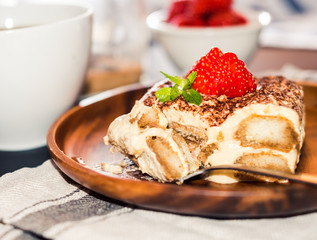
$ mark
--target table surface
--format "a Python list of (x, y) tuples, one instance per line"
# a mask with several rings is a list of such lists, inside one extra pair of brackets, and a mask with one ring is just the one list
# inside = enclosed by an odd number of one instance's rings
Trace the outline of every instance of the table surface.
[(267, 70), (276, 69), (280, 69), (286, 62), (302, 69), (308, 69), (317, 70), (317, 50), (309, 50), (291, 49), (269, 48), (259, 48), (255, 53), (248, 66), (251, 72), (259, 72)]
[[(249, 69), (254, 73), (273, 69), (277, 70), (281, 68), (286, 62), (302, 69), (308, 69), (317, 70), (317, 50), (284, 49), (272, 48), (259, 48), (255, 53), (253, 57), (248, 66)], [(50, 158), (50, 156), (45, 146), (40, 148), (26, 151), (16, 152), (6, 152), (0, 151), (0, 176), (6, 173), (11, 172), (23, 167), (35, 167), (41, 164), (46, 160)]]

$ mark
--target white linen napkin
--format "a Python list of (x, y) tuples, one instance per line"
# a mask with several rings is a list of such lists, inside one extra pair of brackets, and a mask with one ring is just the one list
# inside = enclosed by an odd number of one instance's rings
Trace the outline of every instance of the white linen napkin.
[(233, 220), (222, 220), (165, 213), (139, 209), (130, 207), (90, 191), (75, 183), (59, 171), (52, 161), (48, 160), (42, 165), (36, 168), (24, 168), (12, 173), (6, 174), (0, 178), (0, 239), (6, 240), (31, 239), (86, 239), (133, 239), (149, 239), (153, 240), (172, 239), (231, 239), (264, 239), (289, 239), (315, 239), (317, 232), (317, 213), (313, 213), (284, 218)]

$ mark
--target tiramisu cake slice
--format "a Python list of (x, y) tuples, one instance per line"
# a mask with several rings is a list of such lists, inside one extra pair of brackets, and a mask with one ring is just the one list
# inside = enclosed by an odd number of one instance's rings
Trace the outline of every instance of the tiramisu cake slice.
[[(271, 76), (256, 79), (245, 67), (244, 63), (231, 53), (223, 54), (219, 49), (215, 48), (196, 63), (185, 78), (174, 77), (164, 74), (167, 79), (157, 84), (147, 92), (143, 98), (137, 101), (130, 113), (119, 117), (112, 122), (105, 138), (105, 143), (113, 145), (114, 149), (127, 156), (135, 162), (141, 171), (162, 182), (171, 182), (207, 166), (227, 164), (239, 164), (294, 173), (298, 162), (304, 138), (304, 117), (303, 94), (302, 88), (295, 83), (280, 76)], [(242, 176), (229, 171), (212, 174), (208, 179), (220, 183), (228, 183), (237, 181)]]

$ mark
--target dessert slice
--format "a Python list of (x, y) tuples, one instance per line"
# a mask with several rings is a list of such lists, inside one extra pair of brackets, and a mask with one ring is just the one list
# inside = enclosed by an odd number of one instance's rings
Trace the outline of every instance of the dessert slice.
[[(271, 76), (255, 79), (235, 56), (222, 54), (219, 49), (213, 49), (195, 65), (185, 79), (164, 74), (169, 78), (153, 86), (135, 105), (130, 113), (122, 116), (113, 121), (104, 140), (106, 144), (112, 144), (114, 148), (134, 161), (142, 172), (146, 173), (163, 182), (173, 182), (203, 167), (226, 164), (240, 164), (294, 173), (298, 162), (304, 138), (304, 119), (303, 90), (298, 84), (280, 76)], [(245, 175), (222, 171), (212, 175), (207, 179), (221, 183), (230, 183), (246, 177)], [(201, 93), (198, 98), (196, 90)]]

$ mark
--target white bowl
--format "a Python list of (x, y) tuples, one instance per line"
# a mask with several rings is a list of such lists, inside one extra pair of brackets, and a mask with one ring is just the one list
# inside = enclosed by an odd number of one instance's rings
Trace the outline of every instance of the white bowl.
[[(193, 64), (203, 56), (208, 53), (211, 48), (217, 47), (224, 52), (233, 52), (241, 59), (247, 63), (250, 58), (257, 47), (260, 31), (264, 25), (261, 22), (261, 17), (265, 17), (262, 13), (250, 11), (237, 11), (247, 18), (248, 24), (222, 27), (178, 27), (166, 22), (166, 11), (160, 10), (149, 15), (146, 20), (147, 25), (152, 31), (159, 42), (163, 46), (167, 53), (174, 62), (183, 72), (187, 72), (191, 68)], [(266, 18), (270, 18), (267, 14)]]
[(30, 149), (46, 145), (46, 135), (50, 126), (60, 115), (74, 104), (82, 88), (89, 59), (91, 46), (92, 10), (83, 6), (57, 5), (41, 5), (24, 4), (13, 7), (0, 6), (0, 104), (0, 150), (13, 151)]

